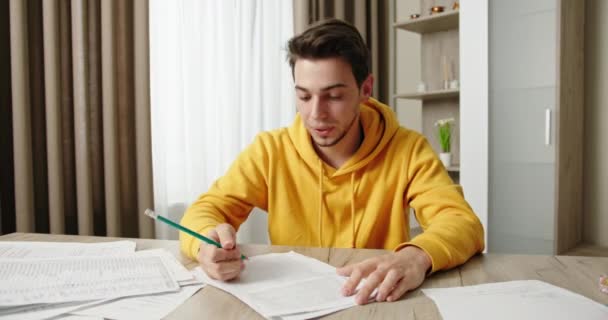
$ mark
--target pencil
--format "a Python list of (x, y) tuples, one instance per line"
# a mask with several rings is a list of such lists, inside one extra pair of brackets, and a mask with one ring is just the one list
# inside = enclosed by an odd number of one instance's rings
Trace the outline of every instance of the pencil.
[[(175, 228), (190, 235), (203, 241), (209, 244), (214, 245), (219, 248), (222, 248), (221, 244), (213, 240), (191, 230), (160, 215), (156, 213), (150, 209), (146, 209), (144, 213), (151, 218), (155, 220), (159, 220), (169, 225), (170, 226)], [(248, 259), (242, 253), (241, 255), (241, 259)]]

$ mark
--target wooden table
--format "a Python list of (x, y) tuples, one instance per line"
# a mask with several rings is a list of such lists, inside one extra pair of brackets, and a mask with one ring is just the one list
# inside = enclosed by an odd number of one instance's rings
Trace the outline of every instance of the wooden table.
[[(462, 286), (501, 281), (535, 279), (550, 283), (583, 295), (603, 304), (608, 304), (608, 294), (601, 293), (598, 288), (598, 280), (600, 275), (608, 272), (608, 257), (552, 256), (530, 255), (508, 255), (487, 254), (475, 256), (463, 266), (449, 271), (436, 273), (425, 281), (422, 288), (448, 287)], [(213, 287), (205, 287), (170, 314), (167, 319), (262, 319), (262, 317), (233, 296)], [(405, 295), (401, 300), (394, 302), (374, 303), (363, 306), (358, 306), (327, 316), (326, 319), (441, 319), (438, 310), (433, 301), (422, 294), (419, 289)], [(363, 260), (387, 252), (383, 250), (313, 248), (257, 245), (242, 245), (241, 250), (248, 256), (274, 252), (287, 252), (291, 250), (320, 260), (336, 267)], [(14, 233), (0, 236), (0, 241), (49, 241), (96, 242), (120, 240), (116, 238), (60, 235)], [(165, 248), (173, 252), (188, 269), (195, 267), (196, 263), (184, 257), (179, 251), (178, 241), (139, 239), (128, 239), (137, 242), (137, 250), (156, 248)]]

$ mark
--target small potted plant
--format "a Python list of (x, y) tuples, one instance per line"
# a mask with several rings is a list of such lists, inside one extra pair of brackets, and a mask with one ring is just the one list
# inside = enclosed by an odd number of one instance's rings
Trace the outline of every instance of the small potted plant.
[(436, 121), (434, 125), (438, 128), (437, 132), (441, 150), (441, 152), (439, 155), (440, 159), (446, 168), (451, 166), (451, 142), (452, 125), (455, 121), (454, 118), (449, 118), (445, 119), (441, 119)]

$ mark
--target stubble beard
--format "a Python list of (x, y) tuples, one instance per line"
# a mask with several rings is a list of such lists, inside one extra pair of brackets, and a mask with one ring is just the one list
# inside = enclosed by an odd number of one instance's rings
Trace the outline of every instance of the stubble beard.
[(339, 136), (335, 139), (332, 142), (331, 140), (324, 143), (323, 141), (317, 141), (317, 140), (313, 138), (314, 144), (318, 147), (325, 148), (334, 146), (344, 139), (343, 138), (348, 134), (348, 133), (352, 128), (354, 124), (358, 118), (358, 113), (356, 113), (353, 117), (346, 130), (343, 131), (340, 136)]

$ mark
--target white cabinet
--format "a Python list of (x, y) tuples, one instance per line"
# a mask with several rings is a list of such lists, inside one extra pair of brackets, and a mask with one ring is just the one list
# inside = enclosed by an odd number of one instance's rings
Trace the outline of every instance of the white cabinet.
[(575, 246), (581, 241), (582, 215), (582, 182), (583, 46), (584, 1), (574, 0), (510, 1), (490, 0), (488, 8), (488, 63), (489, 69), (488, 98), (489, 102), (488, 119), (488, 252), (551, 254), (563, 252)]

